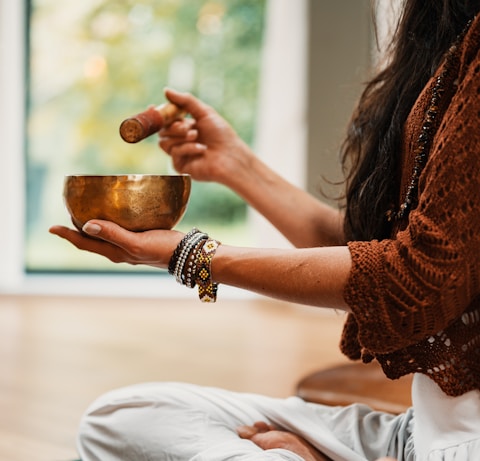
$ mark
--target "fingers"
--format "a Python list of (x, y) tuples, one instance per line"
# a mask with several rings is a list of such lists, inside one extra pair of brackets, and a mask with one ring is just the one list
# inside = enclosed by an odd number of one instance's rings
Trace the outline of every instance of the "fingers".
[[(82, 233), (72, 229), (62, 226), (53, 226), (49, 229), (50, 233), (54, 234), (69, 241), (75, 246), (80, 249), (104, 255), (113, 260), (116, 259), (114, 252), (118, 249), (126, 250), (128, 247), (128, 252), (131, 252), (132, 245), (131, 241), (130, 232), (111, 222), (97, 220), (93, 220), (86, 223), (82, 229)], [(94, 238), (86, 237), (89, 236)]]
[(189, 118), (185, 118), (174, 122), (167, 126), (161, 128), (158, 134), (162, 137), (187, 137), (192, 138), (198, 136), (198, 132), (195, 128), (196, 119)]
[(77, 248), (84, 249), (95, 243), (95, 241), (87, 237), (83, 234), (76, 230), (63, 226), (55, 225), (57, 226), (52, 226), (49, 230), (49, 232), (62, 238), (69, 241), (77, 247)]
[(250, 439), (254, 436), (261, 433), (265, 433), (276, 429), (274, 426), (262, 421), (258, 421), (253, 424), (253, 426), (244, 425), (237, 428), (237, 432), (240, 438)]
[(250, 440), (262, 449), (267, 450), (277, 448), (285, 448), (288, 442), (292, 437), (296, 439), (294, 435), (286, 432), (281, 431), (273, 430), (268, 427), (244, 426), (243, 429), (248, 428), (250, 431), (250, 435), (247, 437), (242, 437)]
[(131, 232), (112, 222), (94, 219), (87, 222), (83, 227), (81, 232), (62, 226), (51, 226), (50, 232), (69, 241), (78, 248), (101, 255), (116, 263), (126, 263), (134, 265), (142, 264), (164, 269), (166, 268), (173, 252), (185, 234), (174, 230), (152, 230), (141, 232)]
[[(105, 241), (89, 237), (85, 234), (63, 226), (56, 225), (51, 227), (49, 230), (50, 233), (58, 236), (68, 241), (78, 249), (98, 254), (106, 257), (113, 262), (119, 262), (124, 260), (123, 251), (115, 245)], [(94, 230), (90, 236), (95, 237), (95, 233)]]
[(332, 461), (329, 457), (325, 456), (306, 440), (299, 436), (293, 433), (280, 430), (276, 430), (273, 426), (263, 422), (258, 422), (251, 426), (240, 426), (237, 430), (240, 437), (251, 441), (263, 450), (279, 449), (285, 449), (297, 454), (306, 461)]
[(165, 94), (166, 98), (171, 102), (177, 105), (188, 112), (196, 119), (198, 119), (207, 115), (213, 111), (213, 109), (196, 98), (192, 95), (188, 93), (182, 93), (177, 91), (170, 88), (165, 88)]
[(254, 423), (254, 427), (259, 430), (257, 431), (259, 432), (266, 432), (277, 429), (274, 426), (263, 421), (259, 421)]
[(202, 154), (206, 149), (205, 145), (197, 142), (199, 134), (198, 130), (193, 127), (195, 122), (191, 119), (186, 119), (181, 121), (175, 122), (167, 128), (163, 128), (159, 133), (159, 140), (158, 145), (163, 151), (172, 156), (195, 155)]
[(202, 154), (206, 151), (207, 147), (203, 144), (194, 142), (185, 142), (171, 138), (168, 138), (159, 140), (159, 147), (164, 151), (171, 156), (198, 155)]
[(65, 239), (70, 240), (70, 238), (77, 238), (75, 237), (77, 236), (73, 234), (78, 234), (80, 233), (64, 226), (56, 225), (52, 226), (49, 230), (50, 233), (58, 236)]

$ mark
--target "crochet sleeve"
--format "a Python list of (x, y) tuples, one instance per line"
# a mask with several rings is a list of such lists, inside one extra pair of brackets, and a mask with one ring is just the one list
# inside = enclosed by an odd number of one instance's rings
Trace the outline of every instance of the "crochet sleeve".
[(433, 141), (428, 161), (420, 178), (418, 207), (410, 212), (408, 226), (397, 234), (394, 239), (368, 242), (349, 242), (353, 265), (343, 294), (356, 322), (355, 332), (359, 346), (364, 350), (379, 354), (388, 353), (406, 347), (442, 330), (461, 314), (475, 297), (480, 294), (480, 58), (478, 54), (466, 70)]

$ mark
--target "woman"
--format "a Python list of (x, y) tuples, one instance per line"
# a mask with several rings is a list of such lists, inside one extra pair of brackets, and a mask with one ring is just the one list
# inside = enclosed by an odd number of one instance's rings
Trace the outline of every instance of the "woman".
[(295, 397), (284, 400), (175, 383), (143, 385), (114, 391), (98, 399), (86, 413), (79, 436), (82, 460), (155, 459), (230, 460), (371, 460), (390, 455), (399, 460), (475, 460), (480, 452), (480, 189), (480, 17), (480, 0), (406, 0), (387, 64), (366, 87), (351, 121), (343, 149), (344, 167), (348, 167), (345, 214), (329, 207), (283, 180), (253, 155), (229, 125), (210, 107), (190, 95), (167, 90), (166, 96), (193, 116), (160, 131), (160, 147), (171, 156), (176, 170), (201, 181), (215, 181), (231, 188), (266, 217), (297, 247), (291, 250), (253, 249), (226, 246), (195, 230), (186, 235), (173, 231), (151, 231), (136, 235), (108, 222), (93, 220), (82, 230), (98, 239), (90, 239), (73, 230), (56, 225), (51, 231), (80, 248), (103, 255), (114, 261), (168, 268), (181, 284), (199, 287), (199, 295), (203, 301), (215, 301), (218, 284), (227, 284), (293, 302), (349, 311), (341, 342), (342, 351), (351, 359), (378, 360), (389, 379), (414, 372), (412, 391), (413, 408), (398, 417), (373, 411), (362, 405), (334, 408), (306, 403)]

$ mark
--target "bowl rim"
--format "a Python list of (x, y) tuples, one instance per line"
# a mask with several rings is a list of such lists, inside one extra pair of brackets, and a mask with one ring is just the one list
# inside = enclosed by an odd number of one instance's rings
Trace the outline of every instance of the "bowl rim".
[(78, 178), (82, 177), (91, 178), (138, 178), (145, 177), (149, 178), (154, 177), (158, 177), (162, 178), (163, 177), (167, 178), (172, 177), (190, 177), (190, 174), (150, 174), (136, 173), (134, 174), (130, 173), (125, 174), (68, 174), (63, 176), (66, 178)]

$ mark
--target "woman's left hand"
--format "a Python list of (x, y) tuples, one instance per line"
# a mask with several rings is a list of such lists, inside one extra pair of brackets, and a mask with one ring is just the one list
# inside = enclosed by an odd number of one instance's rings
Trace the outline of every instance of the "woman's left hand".
[[(237, 432), (240, 437), (245, 439), (249, 439), (261, 448), (265, 450), (280, 448), (285, 449), (297, 454), (306, 461), (330, 461), (332, 459), (321, 453), (307, 441), (298, 435), (287, 431), (277, 429), (273, 426), (264, 422), (260, 421), (250, 426), (242, 426), (237, 428)], [(394, 458), (388, 457), (377, 458), (377, 461), (396, 461)]]
[(258, 421), (251, 426), (242, 426), (236, 429), (240, 438), (248, 439), (264, 450), (277, 449), (285, 449), (297, 454), (306, 461), (331, 461), (331, 459), (318, 451), (315, 447), (298, 435), (287, 431), (277, 429), (273, 426), (262, 421)]
[(115, 263), (127, 263), (133, 265), (143, 264), (159, 268), (166, 269), (173, 252), (181, 240), (184, 234), (171, 230), (154, 230), (142, 232), (131, 232), (109, 221), (91, 220), (83, 228), (83, 233), (64, 226), (54, 226), (49, 229), (51, 233), (67, 240), (79, 249), (102, 255)]

